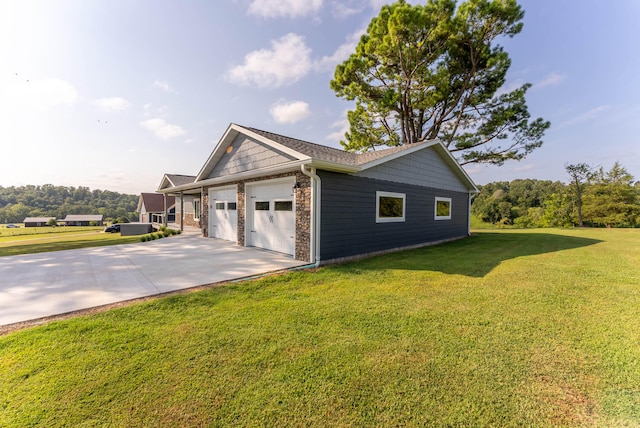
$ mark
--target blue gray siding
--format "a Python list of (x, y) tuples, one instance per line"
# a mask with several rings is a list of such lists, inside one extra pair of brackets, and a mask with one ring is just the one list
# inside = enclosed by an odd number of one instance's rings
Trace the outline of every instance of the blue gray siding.
[(415, 152), (410, 155), (401, 157), (384, 163), (355, 174), (357, 176), (421, 186), (427, 186), (435, 188), (461, 192), (466, 192), (467, 188), (461, 179), (456, 175), (452, 169), (437, 151), (432, 147)]
[[(439, 190), (429, 187), (398, 183), (324, 171), (317, 171), (322, 180), (321, 225), (321, 241), (320, 256), (324, 261), (334, 259), (455, 238), (467, 236), (468, 231), (468, 193), (445, 190)], [(405, 222), (391, 223), (376, 223), (376, 191), (406, 193)], [(435, 196), (452, 198), (452, 220), (434, 220)]]
[(288, 155), (275, 150), (271, 147), (256, 140), (249, 138), (245, 135), (239, 134), (235, 139), (231, 145), (232, 151), (223, 155), (207, 178), (225, 176), (276, 165), (293, 160), (295, 159)]

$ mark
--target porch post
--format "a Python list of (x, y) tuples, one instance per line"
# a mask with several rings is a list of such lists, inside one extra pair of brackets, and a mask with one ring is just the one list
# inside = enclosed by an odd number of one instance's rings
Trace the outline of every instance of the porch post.
[(184, 218), (184, 195), (182, 191), (180, 191), (180, 231), (184, 231), (184, 226), (183, 222)]
[(163, 219), (162, 223), (166, 228), (167, 224), (167, 194), (165, 193), (164, 192), (163, 197), (164, 206)]

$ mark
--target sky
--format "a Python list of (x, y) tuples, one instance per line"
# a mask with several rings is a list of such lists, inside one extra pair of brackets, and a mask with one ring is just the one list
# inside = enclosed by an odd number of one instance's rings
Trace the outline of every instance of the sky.
[[(231, 122), (338, 148), (347, 128), (346, 113), (354, 104), (337, 97), (329, 86), (335, 67), (353, 53), (358, 40), (385, 0), (190, 0), (1, 0), (0, 11), (0, 187), (49, 184), (136, 193), (155, 191), (165, 173), (196, 175)], [(640, 2), (633, 0), (602, 2), (578, 0), (520, 0), (525, 13), (523, 31), (515, 37), (499, 39), (512, 60), (504, 90), (532, 83), (526, 99), (532, 117), (551, 121), (542, 146), (522, 161), (507, 162), (503, 166), (465, 165), (465, 169), (477, 184), (526, 178), (567, 181), (564, 164), (585, 163), (608, 170), (617, 160), (640, 181)]]

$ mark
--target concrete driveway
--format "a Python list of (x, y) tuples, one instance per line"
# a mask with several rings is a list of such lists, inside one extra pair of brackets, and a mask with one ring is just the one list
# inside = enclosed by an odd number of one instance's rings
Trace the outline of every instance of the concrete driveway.
[(254, 248), (241, 247), (225, 241), (190, 235), (181, 235), (143, 243), (5, 257), (0, 257), (0, 325), (6, 325), (132, 299), (290, 268), (306, 264), (285, 255)]

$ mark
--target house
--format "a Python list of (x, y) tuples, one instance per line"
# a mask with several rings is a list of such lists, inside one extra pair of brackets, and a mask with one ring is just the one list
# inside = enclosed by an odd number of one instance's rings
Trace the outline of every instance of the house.
[(54, 220), (55, 220), (55, 217), (26, 217), (23, 221), (25, 227), (38, 227), (47, 226), (49, 221)]
[(63, 223), (67, 226), (103, 226), (103, 215), (68, 215), (59, 223)]
[[(175, 222), (175, 196), (169, 196), (158, 193), (141, 193), (136, 211), (139, 213), (139, 222), (144, 223), (165, 223), (164, 218), (165, 210), (167, 213), (167, 222)], [(165, 197), (166, 199), (166, 207), (165, 204)]]
[(178, 184), (165, 176), (156, 192), (175, 196), (183, 201), (188, 197), (199, 202), (194, 207), (194, 216), (204, 236), (228, 240), (243, 246), (253, 246), (288, 254), (296, 259), (318, 264), (442, 242), (469, 236), (470, 200), (478, 191), (474, 183), (441, 142), (437, 140), (357, 154), (231, 123), (193, 180)]
[[(201, 200), (199, 191), (195, 191), (196, 193), (183, 192), (180, 194), (175, 195), (175, 222), (179, 223), (182, 227), (187, 226), (200, 228), (200, 224), (199, 217)], [(162, 179), (160, 184), (160, 188), (168, 188), (192, 184), (196, 180), (196, 176), (176, 174), (165, 174)]]

